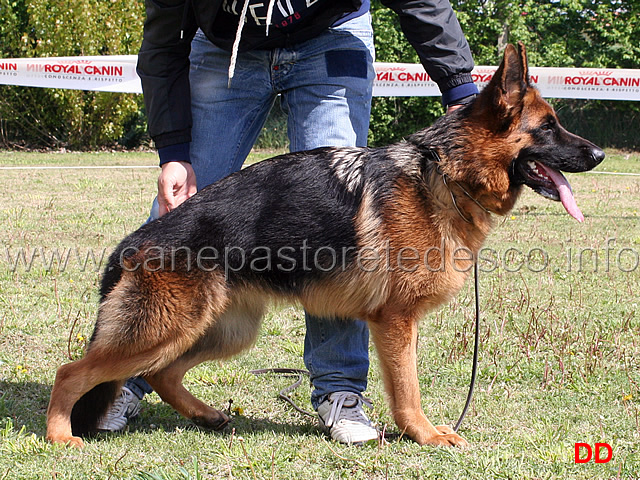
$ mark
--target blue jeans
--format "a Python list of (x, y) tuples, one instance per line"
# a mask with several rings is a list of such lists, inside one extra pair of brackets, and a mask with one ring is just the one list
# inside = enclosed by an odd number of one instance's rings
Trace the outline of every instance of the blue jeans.
[[(287, 116), (288, 136), (291, 152), (326, 146), (366, 146), (372, 94), (374, 50), (370, 16), (366, 14), (327, 31), (315, 38), (288, 48), (249, 51), (239, 54), (233, 79), (228, 87), (228, 72), (230, 54), (210, 43), (200, 31), (192, 42), (190, 78), (193, 125), (190, 149), (192, 163), (200, 189), (240, 169), (258, 137), (277, 96), (281, 94), (281, 105)], [(319, 318), (306, 314), (307, 331), (305, 341), (304, 362), (310, 372), (314, 390), (310, 399), (315, 409), (330, 393), (338, 391), (363, 392), (367, 387), (369, 333), (365, 322), (357, 320), (340, 320)]]

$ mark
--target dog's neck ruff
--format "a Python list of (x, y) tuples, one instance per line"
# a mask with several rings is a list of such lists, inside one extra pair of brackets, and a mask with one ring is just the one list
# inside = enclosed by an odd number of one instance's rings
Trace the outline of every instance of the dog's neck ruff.
[(441, 177), (443, 182), (451, 197), (452, 202), (455, 209), (462, 219), (469, 224), (473, 224), (473, 220), (464, 215), (458, 204), (455, 196), (448, 182), (449, 180), (453, 183), (471, 200), (486, 213), (490, 215), (493, 213), (484, 206), (474, 197), (458, 182), (442, 171), (441, 166), (441, 159), (437, 151), (437, 150), (431, 148), (427, 149), (431, 156), (431, 161), (434, 162), (436, 171)]

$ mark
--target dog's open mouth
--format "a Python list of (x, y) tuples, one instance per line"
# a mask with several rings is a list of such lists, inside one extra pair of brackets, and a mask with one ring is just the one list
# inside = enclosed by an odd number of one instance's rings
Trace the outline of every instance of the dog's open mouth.
[(563, 174), (559, 171), (535, 161), (528, 160), (516, 162), (514, 166), (520, 181), (528, 186), (541, 195), (555, 201), (560, 201), (568, 213), (579, 222), (584, 222), (584, 217), (575, 200), (571, 187)]

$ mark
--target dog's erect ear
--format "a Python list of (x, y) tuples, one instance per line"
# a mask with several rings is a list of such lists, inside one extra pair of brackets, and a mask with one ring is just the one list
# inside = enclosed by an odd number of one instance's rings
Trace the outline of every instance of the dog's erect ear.
[(508, 44), (504, 52), (503, 59), (487, 87), (483, 91), (484, 95), (492, 99), (491, 103), (498, 113), (502, 115), (508, 114), (513, 111), (513, 108), (518, 106), (530, 83), (528, 69), (526, 52), (524, 45), (520, 42), (517, 48), (512, 44)]
[(528, 68), (525, 47), (520, 41), (517, 51), (513, 45), (509, 44), (505, 50), (503, 60), (500, 68), (496, 74), (500, 83), (500, 86), (508, 105), (512, 105), (519, 102), (529, 84)]
[(520, 59), (521, 69), (522, 67), (522, 73), (523, 79), (522, 79), (526, 86), (530, 86), (530, 80), (528, 68), (528, 64), (526, 50), (525, 46), (523, 42), (518, 42), (518, 55)]

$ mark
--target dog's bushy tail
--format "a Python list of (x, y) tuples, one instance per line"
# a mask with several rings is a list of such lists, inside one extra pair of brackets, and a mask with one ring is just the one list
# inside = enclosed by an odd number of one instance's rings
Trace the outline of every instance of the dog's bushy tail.
[(121, 389), (121, 382), (114, 381), (99, 384), (80, 398), (74, 406), (71, 415), (72, 433), (76, 436), (87, 436), (96, 433), (99, 420), (105, 415), (109, 408), (114, 402)]
[[(111, 381), (96, 385), (93, 389), (86, 393), (77, 401), (72, 410), (71, 417), (72, 433), (76, 436), (89, 436), (97, 432), (98, 423), (114, 402), (120, 392), (122, 382), (116, 381)], [(104, 301), (109, 293), (121, 279), (123, 268), (118, 260), (119, 248), (111, 256), (103, 273), (100, 291), (100, 302)], [(89, 345), (94, 341), (100, 326), (98, 319)]]
[(122, 276), (123, 272), (121, 253), (122, 248), (120, 245), (112, 254), (109, 259), (106, 267), (103, 272), (100, 290), (100, 301), (103, 301), (120, 280)]

